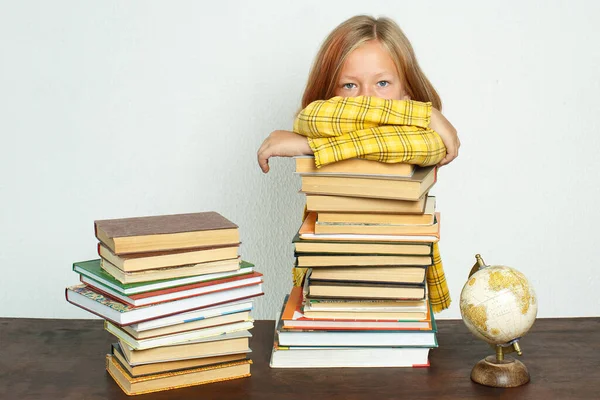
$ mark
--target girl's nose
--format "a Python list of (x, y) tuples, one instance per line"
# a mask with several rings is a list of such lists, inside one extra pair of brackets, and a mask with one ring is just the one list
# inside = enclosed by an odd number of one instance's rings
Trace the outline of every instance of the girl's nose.
[(368, 87), (362, 86), (361, 89), (359, 96), (373, 96), (374, 94), (373, 90), (371, 87), (367, 86)]

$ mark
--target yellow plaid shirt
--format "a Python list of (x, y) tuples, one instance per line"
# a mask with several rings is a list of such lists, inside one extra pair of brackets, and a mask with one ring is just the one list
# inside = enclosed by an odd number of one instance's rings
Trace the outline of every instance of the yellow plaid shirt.
[[(424, 166), (437, 164), (445, 157), (446, 149), (439, 135), (429, 128), (432, 104), (408, 100), (388, 100), (372, 97), (362, 97), (351, 98), (335, 97), (331, 99), (315, 101), (300, 112), (294, 123), (294, 132), (307, 137), (314, 154), (317, 167), (350, 158), (361, 158), (389, 163), (408, 163)], [(434, 312), (438, 312), (449, 307), (451, 301), (437, 242), (433, 246), (433, 265), (428, 268), (427, 277), (430, 303)], [(304, 269), (294, 268), (294, 285), (301, 285), (305, 273)]]

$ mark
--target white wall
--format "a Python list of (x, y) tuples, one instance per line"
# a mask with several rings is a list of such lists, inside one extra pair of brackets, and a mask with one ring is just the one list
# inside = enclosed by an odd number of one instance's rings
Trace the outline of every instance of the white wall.
[(256, 164), (256, 149), (273, 129), (290, 128), (313, 57), (326, 34), (345, 18), (361, 13), (389, 16), (397, 20), (413, 43), (422, 66), (443, 97), (445, 114), (459, 130), (462, 143), (460, 158), (441, 171), (434, 193), (443, 216), (441, 248), (454, 303), (440, 318), (460, 318), (457, 298), (477, 252), (490, 264), (508, 264), (522, 271), (533, 283), (539, 298), (539, 317), (600, 316), (598, 227), (600, 123), (600, 36), (597, 26), (598, 2), (484, 2), (472, 1), (434, 2), (346, 1), (342, 3), (316, 1), (286, 2), (267, 0), (250, 2), (150, 1), (35, 1), (3, 2), (0, 6), (0, 111), (1, 153), (0, 206), (0, 317), (88, 318), (92, 316), (65, 302), (64, 287), (78, 282), (70, 263), (95, 257), (94, 219), (215, 210), (240, 225), (243, 243), (241, 254), (265, 274), (265, 296), (257, 302), (257, 318), (273, 318), (290, 286), (293, 251), (290, 242), (299, 225), (303, 201), (291, 159), (272, 160), (272, 172), (264, 176)]

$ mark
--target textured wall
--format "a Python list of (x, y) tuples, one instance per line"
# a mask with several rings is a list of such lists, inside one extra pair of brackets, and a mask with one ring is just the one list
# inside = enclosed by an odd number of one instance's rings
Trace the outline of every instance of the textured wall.
[(441, 249), (455, 303), (442, 317), (459, 318), (457, 299), (477, 251), (489, 263), (513, 265), (532, 280), (539, 296), (540, 316), (600, 316), (597, 227), (600, 222), (598, 177), (600, 61), (599, 34), (593, 17), (600, 10), (597, 2), (505, 2), (495, 5), (478, 2), (417, 2), (345, 1), (343, 11), (337, 4), (317, 1), (290, 2), (264, 1), (254, 2), (109, 2), (43, 1), (3, 3), (0, 7), (0, 130), (3, 145), (0, 160), (0, 227), (0, 316), (87, 318), (91, 315), (64, 302), (64, 287), (78, 282), (70, 263), (95, 257), (93, 219), (216, 210), (241, 226), (242, 255), (265, 274), (265, 296), (257, 302), (257, 318), (273, 318), (291, 284), (292, 248), (290, 242), (299, 225), (303, 201), (291, 159), (272, 160), (272, 172), (263, 176), (256, 164), (256, 149), (273, 129), (290, 128), (313, 57), (326, 34), (343, 19), (360, 12), (395, 17), (411, 40), (423, 67), (443, 98), (447, 117), (457, 126), (463, 144), (458, 161), (441, 170), (435, 192), (443, 216)]

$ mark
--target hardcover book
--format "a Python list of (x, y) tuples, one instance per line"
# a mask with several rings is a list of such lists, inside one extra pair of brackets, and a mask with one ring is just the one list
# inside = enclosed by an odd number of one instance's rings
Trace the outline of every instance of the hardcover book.
[(354, 242), (358, 241), (377, 242), (415, 242), (434, 243), (439, 241), (440, 218), (439, 214), (436, 215), (437, 223), (435, 224), (436, 228), (436, 232), (429, 234), (399, 234), (395, 235), (385, 234), (350, 234), (334, 233), (320, 234), (316, 232), (315, 228), (317, 213), (310, 212), (305, 219), (298, 233), (301, 240), (307, 239), (312, 240), (337, 241), (347, 241)]
[(238, 258), (238, 252), (239, 244), (186, 249), (175, 251), (168, 251), (117, 255), (102, 243), (98, 243), (98, 255), (116, 267), (125, 272), (130, 272), (195, 264)]
[(425, 318), (408, 318), (400, 320), (378, 319), (356, 319), (349, 315), (347, 319), (335, 319), (311, 318), (306, 316), (303, 310), (302, 299), (302, 288), (298, 287), (294, 287), (287, 298), (283, 312), (281, 316), (284, 329), (327, 330), (432, 330), (431, 317), (428, 313)]
[(256, 272), (249, 274), (230, 277), (213, 281), (196, 283), (160, 290), (129, 295), (124, 295), (110, 288), (100, 285), (93, 286), (94, 290), (130, 305), (137, 307), (168, 302), (197, 296), (208, 296), (212, 294), (237, 288), (255, 285), (262, 283), (262, 274)]
[(198, 296), (190, 297), (172, 301), (139, 307), (135, 307), (116, 300), (87, 285), (80, 285), (68, 287), (65, 291), (67, 301), (77, 306), (114, 323), (118, 325), (128, 325), (184, 312), (203, 308), (237, 300), (246, 299), (262, 295), (262, 284), (256, 284)]
[(342, 267), (361, 266), (365, 267), (370, 266), (427, 266), (432, 264), (432, 256), (428, 255), (424, 256), (412, 255), (395, 255), (363, 254), (359, 255), (345, 254), (295, 253), (298, 267), (313, 267), (318, 269), (324, 267)]
[(250, 368), (251, 360), (245, 360), (225, 363), (202, 367), (162, 373), (140, 377), (132, 377), (119, 363), (112, 355), (106, 355), (106, 370), (111, 376), (122, 390), (128, 395), (135, 395), (198, 385), (235, 379), (250, 376)]
[(437, 223), (440, 214), (436, 212), (433, 224), (427, 225), (405, 225), (383, 224), (375, 224), (341, 223), (315, 222), (315, 234), (342, 234), (375, 235), (408, 235), (412, 236), (417, 235), (439, 235), (439, 227)]
[(186, 285), (201, 282), (208, 282), (235, 276), (243, 275), (252, 273), (254, 269), (254, 265), (246, 261), (242, 261), (238, 270), (217, 273), (196, 275), (170, 279), (152, 280), (142, 282), (130, 283), (122, 283), (107, 272), (101, 268), (101, 259), (83, 261), (73, 263), (73, 271), (80, 274), (80, 280), (84, 283), (97, 287), (101, 284), (100, 288), (107, 287), (124, 295), (130, 295)]
[(126, 343), (132, 350), (143, 350), (160, 347), (176, 345), (204, 338), (213, 338), (218, 340), (220, 336), (240, 331), (245, 331), (253, 328), (253, 320), (249, 320), (216, 326), (197, 329), (189, 331), (175, 333), (143, 339), (137, 339), (128, 334), (127, 332), (108, 321), (105, 321), (105, 330), (117, 337), (121, 343)]
[(391, 213), (414, 214), (423, 214), (425, 209), (426, 200), (428, 196), (425, 195), (417, 200), (413, 201), (359, 197), (352, 197), (329, 195), (320, 195), (306, 194), (306, 205), (308, 211), (321, 212), (360, 213)]
[(152, 216), (102, 220), (98, 220), (94, 223), (96, 237), (115, 254), (119, 255), (124, 254), (175, 250), (218, 245), (235, 245), (240, 242), (238, 226), (216, 212), (201, 212), (197, 213)]
[(411, 177), (383, 177), (375, 175), (360, 177), (323, 176), (317, 175), (312, 176), (304, 175), (301, 176), (302, 183), (301, 192), (312, 194), (375, 198), (416, 201), (425, 195), (435, 183), (437, 179), (437, 171), (436, 167), (418, 167)]
[(130, 365), (127, 361), (121, 350), (119, 343), (113, 343), (111, 347), (111, 353), (119, 362), (122, 367), (133, 377), (149, 375), (186, 369), (202, 367), (203, 366), (219, 364), (227, 362), (243, 360), (247, 359), (247, 353), (234, 354), (222, 356), (200, 358), (153, 363), (134, 365)]
[[(405, 242), (397, 241), (393, 242), (361, 241), (314, 239), (300, 239), (300, 233), (297, 233), (292, 240), (296, 253), (300, 254), (317, 253), (357, 254), (415, 255), (432, 255), (432, 243), (422, 242)], [(310, 232), (305, 233), (310, 235)]]
[(135, 350), (125, 343), (120, 342), (120, 347), (127, 361), (131, 365), (136, 365), (148, 363), (161, 362), (228, 355), (250, 352), (249, 346), (249, 339), (252, 335), (247, 331), (229, 333), (216, 338), (212, 337), (188, 342), (176, 345), (158, 347), (145, 350)]
[(235, 271), (239, 270), (241, 259), (236, 257), (236, 259), (224, 260), (174, 267), (132, 272), (125, 272), (116, 267), (106, 260), (101, 258), (101, 267), (116, 279), (121, 282), (126, 284), (128, 283), (145, 282), (157, 280), (171, 279), (187, 277), (197, 275), (209, 274)]

